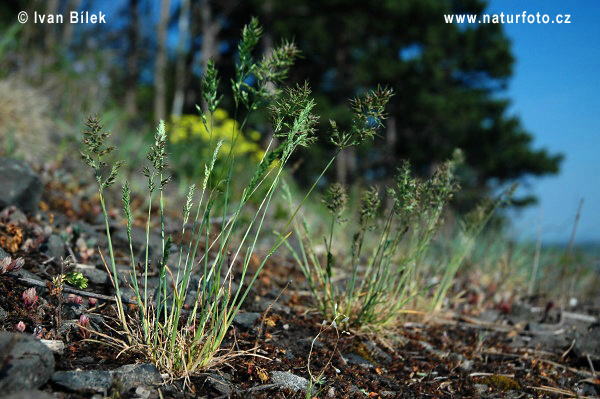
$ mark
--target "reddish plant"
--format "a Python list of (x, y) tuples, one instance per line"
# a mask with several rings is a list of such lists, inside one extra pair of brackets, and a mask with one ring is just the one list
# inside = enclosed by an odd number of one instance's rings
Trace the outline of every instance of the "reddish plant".
[(33, 287), (24, 291), (22, 296), (25, 306), (30, 307), (31, 307), (37, 302), (38, 298), (36, 290), (37, 289)]
[(88, 317), (84, 314), (82, 314), (79, 319), (79, 333), (81, 337), (81, 338), (86, 339), (90, 338), (92, 333), (91, 334), (90, 327), (90, 321)]
[(15, 327), (16, 330), (20, 332), (24, 332), (26, 328), (26, 326), (24, 322), (23, 321), (19, 321), (19, 322)]
[(10, 272), (17, 271), (23, 267), (25, 262), (23, 258), (21, 257), (14, 260), (9, 256), (6, 257), (0, 261), (0, 274), (2, 274)]
[(83, 299), (81, 296), (73, 294), (68, 294), (66, 302), (68, 303), (81, 304), (82, 304), (83, 300)]

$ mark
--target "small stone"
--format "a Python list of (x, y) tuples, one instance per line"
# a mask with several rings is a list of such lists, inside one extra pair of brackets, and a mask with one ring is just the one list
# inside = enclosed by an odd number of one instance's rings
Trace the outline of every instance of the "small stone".
[(231, 378), (228, 374), (224, 373), (221, 375), (213, 373), (208, 373), (206, 380), (207, 384), (217, 391), (222, 395), (232, 395), (233, 389), (231, 382)]
[(138, 399), (148, 399), (150, 396), (152, 392), (152, 390), (146, 388), (141, 386), (140, 386), (135, 389), (135, 397)]
[(461, 362), (459, 366), (462, 370), (466, 372), (470, 371), (473, 367), (474, 365), (474, 361), (472, 360), (465, 360)]
[(596, 327), (587, 332), (585, 335), (576, 341), (573, 349), (575, 355), (583, 360), (587, 361), (588, 355), (591, 360), (596, 362), (600, 361), (600, 327)]
[(19, 160), (8, 158), (0, 158), (0, 187), (3, 187), (0, 191), (0, 209), (13, 205), (17, 206), (26, 213), (33, 213), (38, 209), (43, 187), (39, 178), (25, 162)]
[(5, 320), (8, 316), (9, 315), (7, 311), (1, 307), (0, 308), (0, 321), (1, 321)]
[(38, 388), (45, 384), (51, 376), (54, 371), (55, 364), (54, 357), (50, 350), (32, 335), (7, 332), (0, 332), (0, 350), (5, 358), (10, 358), (10, 367), (5, 367), (0, 377), (0, 392), (7, 394), (19, 391), (34, 389)]
[(484, 384), (474, 384), (474, 387), (480, 396), (488, 392), (489, 388), (489, 386)]
[(578, 393), (583, 396), (588, 397), (597, 397), (600, 391), (597, 387), (590, 383), (583, 381), (577, 388), (577, 393)]
[(273, 383), (283, 388), (288, 388), (295, 391), (305, 391), (308, 385), (308, 380), (302, 377), (293, 374), (288, 372), (277, 371), (273, 371), (271, 374), (271, 378)]
[(133, 388), (142, 387), (148, 387), (161, 384), (163, 380), (160, 374), (154, 365), (148, 364), (133, 364), (123, 366), (118, 369), (111, 371), (96, 370), (78, 371), (65, 371), (55, 372), (52, 377), (52, 382), (56, 385), (68, 390), (73, 391), (88, 390), (98, 392), (103, 392), (108, 390), (113, 385), (119, 386), (123, 391), (128, 391)]
[(5, 252), (3, 248), (0, 247), (0, 261), (9, 256), (9, 254)]
[(89, 390), (97, 392), (103, 392), (108, 390), (112, 384), (112, 376), (110, 371), (102, 371), (90, 370), (88, 371), (61, 371), (55, 372), (52, 376), (52, 382), (59, 387), (72, 391)]
[(47, 242), (45, 244), (44, 252), (47, 256), (56, 260), (60, 260), (65, 254), (65, 246), (63, 241), (61, 237), (55, 234), (51, 234), (48, 238)]
[(249, 312), (245, 313), (239, 313), (234, 317), (233, 324), (237, 327), (243, 330), (250, 330), (254, 325), (261, 315), (260, 313)]
[(16, 225), (23, 224), (27, 223), (27, 217), (20, 209), (15, 207), (10, 213), (9, 217), (8, 218), (8, 224), (14, 224)]
[(75, 271), (80, 273), (84, 275), (88, 279), (90, 283), (97, 285), (104, 285), (110, 282), (110, 280), (107, 272), (101, 269), (99, 269), (93, 266), (79, 264), (75, 266)]
[(362, 357), (362, 356), (351, 353), (346, 354), (342, 355), (343, 357), (346, 361), (347, 362), (351, 364), (360, 366), (364, 368), (374, 368), (375, 366), (370, 362)]
[(113, 375), (118, 377), (125, 390), (128, 390), (134, 387), (145, 386), (155, 386), (163, 383), (162, 376), (154, 365), (147, 363), (143, 364), (135, 364), (125, 365), (113, 371)]
[(64, 303), (62, 307), (62, 314), (64, 319), (72, 320), (75, 319), (79, 319), (79, 317), (83, 314), (85, 310), (85, 306), (83, 304), (71, 303)]

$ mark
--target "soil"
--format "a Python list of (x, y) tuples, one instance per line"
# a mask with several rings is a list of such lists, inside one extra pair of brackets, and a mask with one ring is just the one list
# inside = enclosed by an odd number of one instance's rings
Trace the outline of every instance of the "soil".
[[(522, 301), (518, 306), (528, 310), (523, 318), (515, 316), (516, 304), (488, 304), (484, 307), (456, 307), (428, 320), (410, 319), (386, 334), (366, 334), (354, 331), (343, 333), (332, 328), (323, 330), (321, 317), (311, 310), (307, 288), (301, 275), (284, 256), (268, 262), (241, 311), (261, 313), (258, 321), (248, 328), (238, 325), (232, 326), (222, 348), (251, 352), (256, 355), (238, 357), (216, 369), (191, 378), (191, 386), (183, 390), (181, 381), (157, 388), (149, 397), (256, 398), (306, 398), (306, 393), (272, 384), (272, 371), (284, 371), (311, 380), (311, 375), (323, 377), (311, 397), (326, 398), (447, 398), (476, 397), (548, 398), (593, 396), (600, 392), (600, 383), (593, 369), (600, 368), (596, 358), (575, 354), (571, 340), (591, 329), (600, 312), (598, 308), (570, 309), (571, 314), (580, 314), (590, 323), (577, 327), (564, 316), (565, 310), (554, 309), (545, 302)], [(22, 292), (31, 286), (13, 275), (0, 275), (0, 305), (8, 314), (0, 323), (0, 330), (12, 332), (21, 320), (27, 325), (25, 333), (38, 333), (41, 326), (43, 338), (62, 340), (65, 344), (64, 354), (55, 356), (57, 370), (111, 370), (123, 365), (146, 361), (140, 354), (130, 353), (120, 354), (109, 346), (84, 340), (77, 332), (62, 332), (57, 318), (56, 301), (44, 287), (37, 287), (39, 301), (29, 308), (23, 305)], [(94, 227), (98, 226), (98, 204), (76, 193), (84, 191), (51, 180), (47, 183), (40, 217), (30, 217), (21, 227), (23, 238), (41, 241), (40, 228), (60, 233), (79, 220)], [(60, 261), (46, 255), (42, 242), (27, 251), (20, 249), (9, 253), (14, 257), (24, 256), (27, 270), (47, 282), (60, 272)], [(40, 388), (61, 398), (90, 398), (94, 393), (90, 391), (65, 392), (50, 382)], [(110, 301), (100, 301), (91, 314), (99, 314), (109, 325), (116, 312)], [(110, 285), (91, 283), (84, 291), (111, 295)], [(97, 253), (84, 261), (74, 242), (69, 240), (70, 250), (76, 253), (79, 262), (97, 264)], [(121, 398), (136, 397), (134, 392), (118, 392)], [(6, 223), (0, 222), (0, 232), (7, 236)], [(215, 378), (225, 381), (226, 390), (214, 382)], [(108, 326), (100, 324), (103, 333), (110, 334)], [(570, 335), (576, 327), (581, 330), (578, 335)]]

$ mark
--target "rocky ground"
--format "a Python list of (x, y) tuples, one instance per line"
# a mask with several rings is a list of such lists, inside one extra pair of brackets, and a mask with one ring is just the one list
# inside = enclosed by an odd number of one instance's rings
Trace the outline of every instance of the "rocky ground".
[[(311, 309), (302, 276), (283, 255), (268, 263), (224, 343), (224, 347), (252, 351), (256, 356), (237, 357), (219, 368), (191, 378), (191, 388), (183, 389), (181, 381), (169, 382), (139, 354), (129, 353), (121, 354), (107, 345), (85, 340), (87, 334), (78, 326), (84, 314), (93, 330), (109, 334), (114, 313), (110, 280), (96, 249), (107, 247), (97, 203), (91, 200), (93, 193), (51, 167), (35, 173), (26, 164), (0, 157), (0, 261), (5, 266), (0, 277), (0, 396), (14, 398), (168, 398), (305, 398), (307, 385), (314, 385), (312, 398), (442, 398), (473, 397), (490, 398), (595, 397), (600, 393), (600, 382), (595, 372), (600, 366), (600, 307), (583, 304), (567, 309), (559, 309), (547, 300), (495, 304), (481, 308), (456, 308), (428, 321), (407, 321), (393, 334), (382, 336), (340, 332), (332, 328), (323, 330), (322, 321)], [(63, 259), (70, 255), (77, 260), (69, 267), (88, 277), (89, 286), (81, 292), (67, 285), (60, 300), (50, 291), (52, 278), (64, 271)], [(116, 248), (126, 248), (126, 234), (115, 213), (111, 225)], [(156, 257), (160, 238), (155, 234), (151, 237), (150, 251)], [(117, 260), (122, 259), (124, 273), (129, 270), (125, 254), (121, 258), (117, 250)], [(135, 241), (135, 251), (143, 250), (144, 241)], [(19, 269), (15, 261), (22, 256), (25, 265)], [(322, 373), (320, 385), (310, 378)]]

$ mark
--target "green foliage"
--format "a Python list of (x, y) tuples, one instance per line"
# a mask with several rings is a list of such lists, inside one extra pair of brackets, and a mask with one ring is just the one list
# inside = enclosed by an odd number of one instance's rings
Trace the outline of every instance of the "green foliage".
[[(241, 104), (248, 109), (256, 110), (259, 106), (264, 105), (277, 96), (278, 92), (275, 86), (269, 88), (268, 83), (276, 85), (281, 83), (286, 79), (290, 67), (299, 56), (300, 52), (293, 43), (283, 42), (268, 55), (259, 62), (254, 61), (252, 53), (263, 33), (263, 29), (256, 18), (252, 18), (251, 22), (245, 26), (242, 32), (242, 38), (238, 45), (238, 53), (239, 61), (236, 66), (235, 79), (231, 79), (236, 108)], [(256, 86), (251, 85), (248, 80), (255, 78), (259, 81)]]
[(71, 285), (79, 289), (84, 289), (88, 287), (88, 280), (82, 273), (76, 272), (70, 272), (65, 275), (65, 277), (66, 281)]
[(349, 131), (340, 131), (336, 122), (330, 119), (330, 124), (332, 129), (331, 142), (338, 147), (343, 148), (360, 144), (367, 139), (373, 139), (379, 129), (383, 127), (383, 121), (386, 117), (384, 112), (387, 104), (393, 96), (393, 92), (391, 89), (378, 87), (377, 90), (369, 91), (363, 96), (359, 96), (352, 100), (352, 123)]

